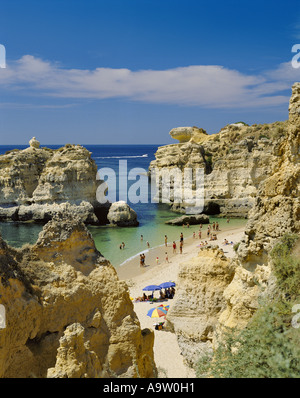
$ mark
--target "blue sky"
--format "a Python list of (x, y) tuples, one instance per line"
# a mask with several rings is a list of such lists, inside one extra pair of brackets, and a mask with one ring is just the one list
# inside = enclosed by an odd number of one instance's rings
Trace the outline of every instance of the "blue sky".
[(165, 144), (173, 142), (168, 133), (173, 127), (196, 126), (206, 129), (208, 133), (215, 133), (228, 123), (243, 121), (249, 123), (267, 123), (288, 118), (288, 102), (293, 82), (300, 81), (300, 69), (291, 68), (292, 45), (300, 42), (300, 4), (297, 0), (275, 1), (218, 1), (210, 2), (198, 0), (11, 0), (1, 1), (0, 24), (0, 43), (6, 47), (6, 69), (0, 69), (0, 144), (26, 144), (33, 135), (43, 144)]

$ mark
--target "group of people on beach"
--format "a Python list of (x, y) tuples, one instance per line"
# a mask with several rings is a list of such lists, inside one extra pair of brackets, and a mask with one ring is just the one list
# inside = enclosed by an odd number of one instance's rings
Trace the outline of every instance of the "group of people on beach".
[(175, 294), (175, 288), (173, 287), (169, 288), (166, 288), (164, 294), (161, 289), (160, 292), (160, 299), (173, 299), (173, 298)]
[[(164, 289), (164, 293), (161, 289), (160, 292), (159, 300), (172, 299), (174, 299), (173, 298), (175, 294), (175, 288), (173, 287), (169, 288)], [(153, 300), (153, 292), (152, 294), (147, 296), (144, 292), (143, 295), (140, 297), (138, 297), (134, 300), (137, 301), (146, 301)]]
[[(183, 237), (183, 233), (181, 232), (179, 240), (179, 246), (180, 254), (182, 254), (184, 238)], [(143, 253), (144, 254), (140, 254), (140, 265), (141, 267), (145, 266), (145, 254)], [(177, 245), (175, 241), (173, 241), (172, 246), (173, 250), (173, 254), (176, 254), (177, 252)], [(164, 237), (165, 248), (166, 247), (168, 247), (168, 238), (166, 234)], [(168, 263), (169, 263), (169, 259), (168, 252), (165, 252), (165, 262)], [(155, 261), (156, 261), (157, 264), (159, 264), (159, 257), (157, 256)], [(147, 247), (150, 248), (150, 245), (148, 241), (147, 242)], [(143, 241), (143, 235), (141, 235), (141, 241)]]

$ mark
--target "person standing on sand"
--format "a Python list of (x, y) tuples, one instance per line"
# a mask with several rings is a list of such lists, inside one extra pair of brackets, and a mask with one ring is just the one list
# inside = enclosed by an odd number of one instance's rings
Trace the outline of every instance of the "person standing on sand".
[(140, 253), (140, 267), (144, 266), (143, 265), (142, 253), (141, 255)]
[(201, 239), (201, 230), (199, 230), (198, 237), (199, 235), (199, 239)]
[(210, 234), (210, 230), (211, 226), (209, 224), (208, 226), (207, 232), (207, 236), (208, 238)]
[(167, 252), (165, 253), (166, 255), (165, 259), (167, 263), (169, 263), (168, 254)]
[(181, 241), (183, 245), (183, 238), (184, 240), (183, 235), (183, 234), (181, 231), (180, 238), (180, 243)]
[(195, 239), (195, 232), (193, 232), (193, 239)]
[(183, 242), (184, 241), (180, 241), (180, 254), (182, 254)]
[(217, 221), (216, 224), (216, 231), (219, 231), (219, 225)]
[(167, 235), (165, 235), (165, 245), (167, 248), (167, 239), (168, 241)]
[(159, 264), (159, 257), (156, 257), (156, 263)]
[(176, 254), (176, 243), (177, 242), (173, 241), (173, 253)]

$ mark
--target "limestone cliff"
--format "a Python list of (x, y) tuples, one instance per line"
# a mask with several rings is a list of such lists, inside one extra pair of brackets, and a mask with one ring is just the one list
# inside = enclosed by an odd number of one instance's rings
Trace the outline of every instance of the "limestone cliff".
[(0, 238), (0, 303), (4, 306), (6, 313), (6, 327), (0, 330), (0, 377), (41, 377), (71, 378), (78, 377), (154, 377), (156, 370), (153, 358), (153, 348), (154, 336), (153, 331), (141, 329), (125, 284), (119, 281), (115, 269), (97, 250), (89, 232), (81, 221), (67, 215), (63, 220), (56, 216), (46, 224), (35, 245), (16, 249), (10, 247)]
[(258, 192), (255, 205), (249, 215), (249, 221), (246, 226), (245, 237), (239, 247), (238, 253), (241, 262), (249, 266), (265, 262), (267, 255), (275, 241), (285, 233), (300, 233), (300, 112), (300, 83), (294, 83), (292, 90), (292, 94), (289, 107), (289, 118), (287, 138), (281, 144), (279, 150), (281, 155), (279, 161), (273, 171), (260, 186)]
[[(274, 158), (272, 167), (266, 164), (266, 177), (262, 178), (256, 189), (256, 195), (252, 210), (250, 210), (244, 237), (240, 243), (236, 257), (230, 260), (225, 257), (219, 249), (211, 249), (201, 250), (198, 256), (187, 263), (183, 263), (180, 268), (175, 301), (167, 317), (178, 336), (178, 341), (181, 346), (183, 354), (191, 364), (194, 364), (199, 356), (214, 348), (218, 343), (224, 327), (235, 328), (245, 328), (259, 306), (259, 298), (263, 297), (270, 300), (276, 290), (276, 279), (272, 271), (272, 263), (269, 253), (276, 242), (286, 233), (300, 233), (300, 99), (300, 82), (293, 86), (289, 109), (289, 120), (286, 125), (287, 133), (285, 137), (279, 140), (273, 150), (268, 153), (269, 159)], [(183, 306), (184, 302), (186, 307), (184, 321), (182, 323)]]
[(13, 150), (8, 152), (0, 157), (0, 220), (24, 221), (31, 220), (45, 222), (50, 220), (54, 214), (66, 212), (67, 208), (74, 214), (80, 215), (81, 219), (88, 223), (98, 223), (94, 210), (97, 185), (96, 177), (97, 169), (89, 151), (80, 145), (70, 145), (54, 150), (47, 148), (42, 148), (34, 137), (30, 142), (30, 146), (23, 150)]
[[(54, 215), (68, 212), (79, 217), (84, 222), (88, 224), (105, 224), (110, 222), (107, 216), (111, 203), (101, 205), (97, 200), (97, 188), (102, 181), (97, 177), (97, 166), (87, 149), (79, 145), (72, 145), (68, 144), (56, 150), (40, 147), (40, 143), (33, 137), (28, 148), (21, 150), (12, 150), (0, 156), (0, 221), (32, 221), (45, 223), (51, 219)], [(131, 223), (132, 214), (135, 212), (128, 205), (128, 221), (117, 224), (123, 226), (139, 224), (136, 219)], [(123, 213), (122, 218), (126, 218)]]
[[(156, 159), (151, 162), (149, 169), (155, 169), (163, 171), (175, 168), (182, 170), (186, 168), (196, 169), (201, 168), (205, 173), (204, 184), (205, 214), (219, 214), (228, 216), (247, 217), (249, 211), (254, 205), (259, 185), (278, 168), (281, 162), (282, 146), (287, 130), (288, 122), (277, 122), (272, 124), (248, 126), (242, 123), (228, 125), (217, 134), (207, 135), (202, 132), (195, 132), (195, 128), (180, 128), (171, 130), (170, 134), (174, 138), (179, 139), (179, 143), (159, 147), (155, 155)], [(185, 212), (188, 204), (184, 202), (177, 203), (171, 200), (171, 206), (174, 211)], [(195, 190), (195, 178), (192, 185)]]
[(176, 293), (173, 304), (167, 315), (168, 324), (175, 332), (182, 353), (188, 363), (192, 366), (196, 364), (200, 357), (212, 351), (218, 344), (224, 328), (244, 328), (260, 305), (258, 299), (262, 293), (262, 288), (266, 288), (270, 282), (271, 272), (269, 266), (259, 266), (252, 272), (247, 270), (236, 261), (226, 257), (221, 249), (216, 246), (201, 249), (198, 256), (181, 264), (179, 269)]
[(178, 342), (184, 356), (191, 366), (198, 360), (199, 356), (205, 353), (212, 348), (212, 344), (214, 329), (221, 311), (225, 309), (225, 302), (223, 297), (223, 293), (234, 277), (234, 268), (221, 250), (215, 248), (213, 249), (202, 249), (197, 257), (182, 263), (179, 270), (176, 291), (173, 304), (167, 315), (168, 325), (172, 327), (177, 336)]

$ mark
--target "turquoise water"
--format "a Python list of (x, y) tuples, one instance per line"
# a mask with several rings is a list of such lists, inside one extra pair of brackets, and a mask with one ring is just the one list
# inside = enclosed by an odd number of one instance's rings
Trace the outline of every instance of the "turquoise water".
[[(139, 227), (126, 228), (103, 226), (87, 226), (92, 235), (97, 248), (101, 253), (105, 257), (115, 266), (119, 266), (128, 259), (138, 254), (138, 253), (147, 251), (147, 240), (151, 248), (162, 245), (164, 245), (164, 236), (167, 235), (169, 242), (178, 241), (181, 231), (185, 237), (189, 237), (200, 229), (198, 225), (188, 227), (166, 225), (164, 221), (177, 217), (176, 213), (169, 211), (165, 205), (157, 205), (156, 211), (152, 210), (148, 212), (148, 218), (152, 217), (151, 221), (141, 222)], [(39, 232), (42, 230), (43, 226), (39, 224), (29, 223), (0, 223), (0, 231), (2, 236), (7, 243), (14, 247), (21, 247), (24, 243), (34, 244), (38, 237)], [(210, 222), (218, 221), (220, 226), (220, 230), (230, 227), (243, 227), (246, 223), (246, 219), (231, 219), (229, 225), (225, 218), (210, 217)], [(125, 248), (120, 250), (119, 246), (123, 241), (125, 244)], [(204, 224), (202, 230), (206, 232), (207, 226)], [(205, 232), (202, 236), (205, 241)], [(141, 235), (143, 235), (143, 241), (141, 241)]]
[[(127, 228), (105, 227), (88, 227), (93, 236), (97, 249), (115, 266), (119, 266), (128, 259), (141, 252), (146, 252), (147, 248), (147, 240), (151, 248), (162, 245), (164, 245), (164, 236), (167, 235), (169, 242), (178, 241), (182, 231), (185, 238), (191, 236), (195, 232), (199, 231), (199, 225), (187, 227), (166, 225), (164, 222), (180, 215), (170, 211), (165, 208), (158, 206), (159, 207), (153, 217), (153, 221), (142, 224), (138, 227)], [(246, 219), (231, 219), (229, 225), (225, 218), (210, 217), (210, 222), (218, 221), (220, 226), (220, 230), (230, 227), (241, 227), (246, 225)], [(119, 246), (123, 241), (125, 244), (125, 248), (120, 250)], [(203, 224), (203, 231), (207, 231), (207, 225)], [(205, 234), (202, 234), (203, 240), (205, 240)], [(143, 235), (143, 241), (141, 241), (141, 235)]]
[[(187, 237), (199, 230), (199, 226), (192, 226), (188, 229), (180, 226), (175, 226), (165, 225), (165, 221), (179, 216), (180, 214), (169, 211), (168, 205), (151, 203), (151, 190), (149, 186), (148, 193), (148, 203), (128, 204), (135, 210), (137, 214), (140, 225), (137, 227), (123, 228), (106, 226), (89, 226), (88, 228), (94, 238), (97, 249), (115, 266), (119, 266), (127, 259), (143, 251), (147, 250), (147, 240), (151, 247), (159, 246), (164, 244), (164, 236), (168, 235), (168, 242), (178, 241), (181, 232)], [(98, 168), (107, 167), (114, 169), (117, 177), (124, 175), (124, 169), (119, 168), (119, 160), (127, 160), (128, 171), (135, 167), (141, 168), (147, 171), (151, 160), (155, 159), (155, 155), (158, 145), (127, 145), (129, 146), (111, 145), (104, 146), (98, 145), (85, 147), (92, 152), (92, 157), (95, 161)], [(15, 247), (20, 247), (26, 243), (34, 244), (43, 226), (32, 223), (0, 223), (0, 232), (4, 239), (11, 245)], [(246, 220), (244, 219), (232, 219), (229, 226), (245, 226)], [(211, 222), (218, 221), (221, 229), (227, 226), (226, 219), (221, 218), (210, 217)], [(11, 146), (0, 146), (0, 154), (15, 148)], [(125, 242), (125, 248), (120, 250), (120, 243)], [(128, 182), (128, 189), (136, 181)], [(54, 148), (56, 148), (60, 146), (48, 146)], [(24, 149), (21, 145), (18, 149)], [(141, 235), (143, 235), (143, 241), (141, 241)], [(116, 200), (120, 200), (117, 196)]]

